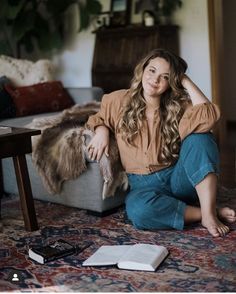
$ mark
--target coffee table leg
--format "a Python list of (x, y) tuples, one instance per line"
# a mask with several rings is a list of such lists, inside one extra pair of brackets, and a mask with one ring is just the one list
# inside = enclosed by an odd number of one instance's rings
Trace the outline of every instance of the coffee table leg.
[(19, 191), (21, 206), (23, 214), (25, 225), (26, 230), (29, 231), (33, 231), (38, 229), (38, 226), (33, 199), (31, 187), (25, 155), (18, 155), (20, 156), (13, 157), (14, 164), (17, 182)]

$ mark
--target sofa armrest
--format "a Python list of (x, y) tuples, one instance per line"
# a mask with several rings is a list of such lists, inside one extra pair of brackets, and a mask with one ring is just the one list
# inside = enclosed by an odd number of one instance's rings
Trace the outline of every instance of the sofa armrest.
[(96, 101), (101, 101), (102, 95), (103, 95), (103, 91), (102, 88), (96, 87), (83, 87), (73, 88), (70, 87), (66, 88), (67, 91), (70, 95), (76, 104), (87, 103), (85, 102)]

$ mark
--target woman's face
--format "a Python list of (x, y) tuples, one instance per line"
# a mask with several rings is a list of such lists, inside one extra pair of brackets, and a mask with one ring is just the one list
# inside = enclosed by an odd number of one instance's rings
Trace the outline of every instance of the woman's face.
[(169, 66), (169, 64), (165, 59), (158, 57), (155, 58), (150, 60), (149, 64), (148, 64), (144, 70), (142, 78), (143, 94), (145, 99), (150, 98), (160, 97), (160, 95), (164, 93), (169, 87), (170, 64)]

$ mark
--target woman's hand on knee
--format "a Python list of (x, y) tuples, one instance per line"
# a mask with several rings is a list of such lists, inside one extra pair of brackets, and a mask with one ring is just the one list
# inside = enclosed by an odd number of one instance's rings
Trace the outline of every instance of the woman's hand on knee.
[(95, 131), (95, 135), (94, 136), (89, 143), (87, 147), (88, 154), (90, 159), (93, 160), (99, 161), (104, 153), (108, 158), (109, 154), (109, 130), (107, 127), (103, 126), (98, 126)]

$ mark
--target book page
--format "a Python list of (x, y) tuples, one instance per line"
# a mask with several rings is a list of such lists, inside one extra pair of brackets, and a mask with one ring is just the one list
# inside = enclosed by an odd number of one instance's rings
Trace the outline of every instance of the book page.
[(32, 249), (29, 249), (29, 257), (34, 260), (35, 260), (40, 263), (43, 264), (44, 264), (44, 260), (43, 256), (41, 256), (33, 251)]
[(126, 254), (121, 257), (118, 263), (118, 267), (121, 268), (125, 269), (144, 270), (154, 271), (157, 267), (163, 260), (168, 254), (168, 250), (165, 247), (156, 245), (146, 244), (134, 244), (126, 253)]
[(127, 251), (129, 249), (134, 245), (110, 245), (112, 246), (107, 245), (103, 245), (90, 257), (86, 260), (83, 263), (84, 266), (93, 266), (112, 265), (117, 264), (123, 254), (124, 255)]

